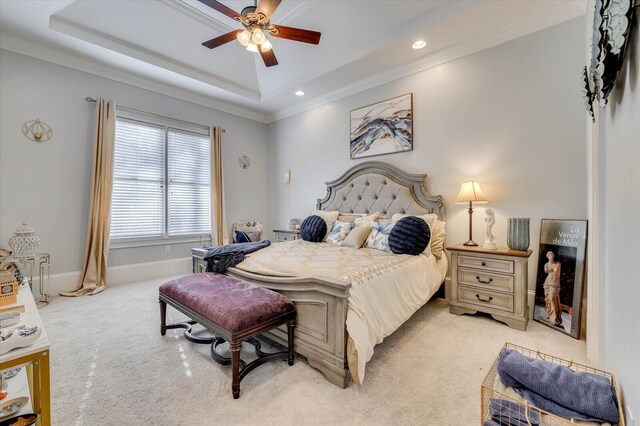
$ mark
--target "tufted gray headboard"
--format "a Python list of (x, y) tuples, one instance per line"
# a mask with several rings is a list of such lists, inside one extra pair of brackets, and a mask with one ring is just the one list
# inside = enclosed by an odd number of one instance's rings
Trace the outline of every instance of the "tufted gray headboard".
[(427, 174), (413, 174), (405, 172), (387, 163), (376, 161), (371, 161), (358, 164), (352, 167), (337, 179), (327, 182), (327, 195), (322, 199), (317, 199), (317, 210), (337, 210), (341, 213), (370, 213), (379, 212), (383, 215), (389, 217), (396, 213), (403, 213), (417, 215), (429, 213), (437, 213), (440, 220), (444, 220), (444, 207), (442, 196), (434, 196), (427, 194), (425, 186)]

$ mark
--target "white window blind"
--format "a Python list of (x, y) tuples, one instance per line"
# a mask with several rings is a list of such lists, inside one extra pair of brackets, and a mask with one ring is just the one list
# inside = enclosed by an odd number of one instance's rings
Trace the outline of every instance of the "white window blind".
[(162, 238), (195, 235), (209, 233), (211, 229), (210, 194), (210, 141), (209, 136), (191, 131), (170, 127), (175, 121), (162, 126), (162, 120), (155, 117), (149, 122), (117, 117), (116, 128), (111, 216), (111, 240)]
[(168, 129), (168, 235), (192, 235), (210, 232), (211, 228), (210, 203), (210, 138), (196, 134), (174, 129)]

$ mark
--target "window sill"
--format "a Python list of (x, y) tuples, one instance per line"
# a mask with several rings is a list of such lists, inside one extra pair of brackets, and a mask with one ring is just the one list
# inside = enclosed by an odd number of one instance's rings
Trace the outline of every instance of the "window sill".
[[(114, 240), (110, 242), (109, 248), (115, 250), (120, 249), (141, 247), (145, 247), (166, 245), (190, 243), (198, 243), (199, 247), (202, 236), (198, 235), (199, 236), (168, 237), (141, 239)], [(206, 241), (210, 241), (209, 237)]]

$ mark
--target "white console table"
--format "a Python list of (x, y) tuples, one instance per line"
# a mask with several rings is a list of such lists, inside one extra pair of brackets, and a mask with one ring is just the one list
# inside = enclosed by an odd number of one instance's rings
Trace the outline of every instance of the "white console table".
[(42, 426), (51, 426), (50, 403), (50, 361), (49, 340), (45, 330), (32, 293), (29, 285), (22, 285), (19, 290), (18, 301), (16, 305), (0, 306), (0, 312), (22, 312), (21, 322), (30, 326), (38, 326), (42, 330), (39, 339), (28, 347), (14, 349), (0, 356), (0, 373), (9, 370), (20, 367), (22, 368), (19, 374), (7, 380), (8, 386), (8, 393), (7, 400), (22, 396), (28, 396), (30, 400), (16, 415), (34, 412), (39, 414), (38, 424)]

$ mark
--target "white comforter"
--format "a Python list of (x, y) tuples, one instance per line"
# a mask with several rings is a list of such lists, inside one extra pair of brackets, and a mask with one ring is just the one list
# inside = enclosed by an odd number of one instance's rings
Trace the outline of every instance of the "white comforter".
[(237, 268), (250, 272), (274, 276), (321, 277), (351, 283), (346, 325), (349, 336), (349, 367), (355, 382), (361, 384), (364, 378), (366, 364), (373, 355), (375, 346), (399, 327), (435, 293), (446, 276), (447, 260), (444, 255), (439, 261), (432, 254), (415, 256), (394, 254), (372, 249), (356, 249), (323, 243), (313, 243), (297, 240), (289, 242), (274, 244), (267, 248), (251, 254)]

